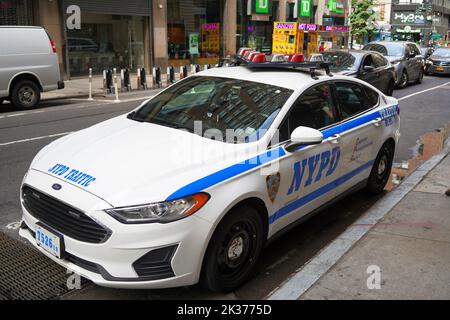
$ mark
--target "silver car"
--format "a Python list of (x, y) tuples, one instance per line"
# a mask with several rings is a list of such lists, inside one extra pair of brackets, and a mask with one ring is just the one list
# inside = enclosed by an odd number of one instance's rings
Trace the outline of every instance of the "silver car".
[(418, 45), (412, 42), (402, 41), (378, 41), (376, 42), (372, 42), (364, 46), (362, 50), (376, 51), (384, 55), (391, 63), (394, 67), (397, 74), (397, 79), (396, 86), (400, 88), (405, 88), (408, 84), (413, 82), (418, 83), (422, 82), (424, 73), (423, 69), (424, 65), (424, 59), (418, 46)]
[(30, 109), (34, 107), (39, 103), (41, 92), (64, 88), (64, 82), (61, 80), (57, 54), (54, 42), (43, 28), (39, 27), (5, 26), (0, 26), (0, 72), (0, 105), (5, 100), (11, 101), (15, 107), (22, 109)]

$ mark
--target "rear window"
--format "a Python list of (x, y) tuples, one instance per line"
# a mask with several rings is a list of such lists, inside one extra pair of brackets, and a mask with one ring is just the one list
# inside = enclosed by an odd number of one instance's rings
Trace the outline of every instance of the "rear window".
[[(3, 43), (0, 47), (0, 55), (9, 55), (32, 54), (47, 54), (51, 52), (50, 41), (44, 29), (30, 28), (0, 28), (0, 43)], [(9, 45), (2, 45), (6, 43)]]
[[(240, 143), (254, 141), (265, 133), (260, 130), (268, 129), (279, 112), (293, 92), (292, 90), (271, 85), (236, 79), (231, 79), (218, 77), (194, 76), (173, 85), (157, 96), (135, 112), (131, 113), (128, 117), (133, 120), (152, 123), (184, 130), (206, 137), (214, 132), (222, 136), (222, 141), (233, 143)], [(227, 138), (231, 133), (234, 137), (232, 142)]]
[(380, 44), (376, 43), (372, 43), (365, 46), (364, 46), (363, 50), (375, 51), (380, 53), (385, 56), (404, 56), (405, 51), (404, 46), (403, 44), (399, 43), (386, 43)]

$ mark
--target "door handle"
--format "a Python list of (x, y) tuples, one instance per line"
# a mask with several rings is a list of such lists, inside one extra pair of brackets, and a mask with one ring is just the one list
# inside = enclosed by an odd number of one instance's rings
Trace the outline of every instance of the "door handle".
[(340, 142), (341, 136), (342, 135), (336, 134), (333, 135), (328, 138), (328, 142), (333, 143), (331, 144), (336, 144)]
[(373, 120), (373, 122), (374, 126), (379, 127), (381, 126), (382, 119), (381, 118), (377, 118)]

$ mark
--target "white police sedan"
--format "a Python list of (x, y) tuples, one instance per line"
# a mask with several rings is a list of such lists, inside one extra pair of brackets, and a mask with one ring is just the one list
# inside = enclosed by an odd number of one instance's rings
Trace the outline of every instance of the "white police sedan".
[(371, 193), (380, 193), (388, 180), (400, 133), (399, 107), (396, 99), (385, 95), (367, 83), (350, 77), (304, 72), (266, 63), (257, 67), (253, 65), (211, 69), (189, 77), (166, 89), (131, 112), (58, 139), (41, 150), (32, 162), (20, 189), (23, 217), (20, 234), (51, 259), (102, 286), (125, 288), (159, 288), (191, 285), (200, 281), (210, 290), (223, 292), (233, 290), (247, 279), (258, 262), (258, 257), (264, 245), (291, 226), (358, 188), (364, 188)]

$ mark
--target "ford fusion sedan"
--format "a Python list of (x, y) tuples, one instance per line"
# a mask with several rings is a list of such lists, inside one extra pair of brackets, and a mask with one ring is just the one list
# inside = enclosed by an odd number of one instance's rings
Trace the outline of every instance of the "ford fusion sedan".
[(437, 48), (433, 53), (427, 60), (427, 66), (426, 73), (431, 75), (434, 74), (446, 74), (446, 75), (450, 74), (450, 48)]
[(400, 88), (405, 88), (408, 84), (413, 82), (417, 83), (421, 83), (423, 79), (424, 71), (423, 73), (424, 59), (418, 46), (418, 45), (412, 42), (400, 41), (381, 41), (377, 42), (372, 42), (364, 46), (363, 50), (378, 51), (387, 58), (395, 68), (397, 75), (396, 79), (397, 79), (396, 85)]
[(374, 194), (381, 192), (388, 180), (400, 133), (399, 107), (396, 99), (385, 95), (374, 87), (358, 79), (339, 75), (332, 76), (282, 69), (284, 63), (268, 64), (267, 69), (244, 66), (210, 69), (189, 77), (171, 86), (130, 112), (61, 138), (46, 146), (37, 154), (23, 180), (20, 192), (23, 216), (20, 234), (44, 254), (63, 266), (102, 286), (122, 288), (161, 288), (191, 285), (200, 282), (209, 290), (225, 292), (235, 289), (249, 277), (257, 264), (262, 248), (290, 227), (352, 191), (362, 187)]
[(372, 51), (343, 51), (331, 50), (322, 53), (323, 60), (327, 62), (331, 63), (331, 70), (335, 73), (356, 77), (369, 83), (383, 92), (387, 95), (391, 96), (395, 87), (396, 75), (394, 68), (387, 59), (383, 57), (380, 53)]

